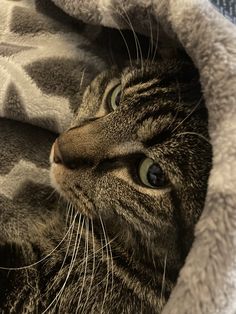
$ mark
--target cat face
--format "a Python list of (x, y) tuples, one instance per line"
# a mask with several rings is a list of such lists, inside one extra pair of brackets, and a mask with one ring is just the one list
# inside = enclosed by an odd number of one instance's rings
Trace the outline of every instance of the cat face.
[(77, 210), (95, 221), (101, 217), (106, 225), (109, 234), (118, 238), (126, 248), (131, 249), (141, 258), (163, 259), (168, 253), (168, 263), (178, 265), (182, 261), (192, 241), (193, 235), (193, 227), (199, 217), (203, 207), (211, 161), (211, 147), (208, 141), (207, 124), (207, 114), (203, 101), (196, 71), (188, 61), (165, 61), (159, 60), (155, 63), (145, 62), (142, 66), (138, 65), (129, 66), (121, 72), (116, 69), (112, 69), (99, 75), (87, 88), (72, 128), (61, 135), (54, 144), (51, 156), (51, 176), (53, 185), (65, 199), (71, 202)]

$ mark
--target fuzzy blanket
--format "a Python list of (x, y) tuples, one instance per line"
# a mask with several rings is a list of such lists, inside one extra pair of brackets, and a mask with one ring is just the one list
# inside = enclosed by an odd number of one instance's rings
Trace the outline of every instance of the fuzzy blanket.
[[(210, 176), (208, 193), (205, 208), (200, 220), (196, 227), (196, 237), (193, 247), (181, 272), (176, 286), (163, 312), (165, 314), (201, 314), (232, 314), (236, 313), (236, 192), (236, 116), (236, 27), (219, 13), (208, 0), (53, 0), (54, 4), (48, 0), (1, 0), (0, 17), (0, 133), (0, 212), (2, 218), (5, 211), (18, 210), (38, 206), (38, 209), (47, 206), (48, 166), (48, 153), (55, 136), (52, 132), (61, 132), (67, 128), (78, 105), (85, 86), (96, 74), (108, 66), (104, 42), (99, 40), (103, 25), (115, 28), (133, 28), (138, 32), (150, 35), (150, 24), (154, 32), (159, 30), (159, 23), (169, 36), (181, 43), (194, 61), (200, 72), (201, 80), (209, 113), (209, 128), (213, 150), (213, 168)], [(79, 21), (83, 20), (87, 25)]]

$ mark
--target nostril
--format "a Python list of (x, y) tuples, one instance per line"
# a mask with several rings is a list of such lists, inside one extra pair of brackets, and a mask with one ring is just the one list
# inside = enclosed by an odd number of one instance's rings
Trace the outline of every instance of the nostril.
[(68, 168), (69, 169), (74, 169), (78, 167), (77, 162), (71, 155), (70, 157), (70, 152), (65, 152), (65, 150), (63, 150), (63, 144), (62, 147), (62, 152), (61, 149), (61, 144), (57, 138), (53, 146), (53, 162), (57, 164), (61, 164)]
[(85, 145), (83, 141), (79, 139), (83, 136), (76, 136), (78, 132), (67, 131), (58, 137), (55, 141), (52, 150), (52, 155), (51, 159), (55, 164), (62, 165), (68, 169), (72, 169), (85, 168), (92, 167), (96, 161), (93, 154), (89, 154), (90, 150), (94, 149), (94, 147), (90, 148), (90, 146)]
[(58, 141), (57, 138), (54, 144), (54, 150), (53, 159), (54, 163), (58, 163), (57, 164), (63, 163), (62, 156), (59, 149)]

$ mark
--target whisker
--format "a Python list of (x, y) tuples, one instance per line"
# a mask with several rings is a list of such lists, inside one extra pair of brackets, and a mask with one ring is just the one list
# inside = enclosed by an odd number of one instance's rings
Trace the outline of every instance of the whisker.
[(166, 272), (167, 258), (167, 254), (165, 255), (164, 266), (163, 275), (162, 279), (161, 294), (161, 301), (163, 300), (163, 296), (165, 291), (165, 284)]
[(205, 141), (210, 145), (211, 145), (211, 143), (206, 137), (201, 134), (194, 132), (184, 132), (176, 134), (176, 136), (187, 135), (193, 135), (197, 136)]
[(89, 253), (89, 221), (87, 217), (86, 218), (86, 228), (85, 245), (85, 252), (84, 250), (86, 257), (85, 255), (84, 272), (83, 278), (82, 285), (80, 292), (80, 294), (76, 310), (76, 313), (78, 313), (83, 292), (85, 285), (85, 283), (87, 272), (88, 259)]
[(200, 99), (188, 115), (176, 126), (172, 132), (173, 132), (181, 126), (194, 112), (199, 106), (201, 103), (203, 99), (203, 97), (200, 98)]
[[(101, 248), (103, 248), (104, 248), (103, 239), (102, 238), (100, 239), (101, 243)], [(103, 261), (104, 258), (104, 254), (103, 249), (102, 250), (101, 254), (102, 256), (101, 257)], [(106, 247), (106, 244), (105, 245)]]
[(75, 252), (76, 246), (77, 248), (77, 243), (79, 231), (80, 224), (78, 224), (76, 236), (75, 241), (74, 247), (71, 260), (70, 262), (69, 269), (67, 275), (67, 276), (62, 287), (56, 295), (56, 296), (49, 306), (48, 308), (55, 302), (52, 313), (54, 311), (57, 305), (59, 300), (60, 300), (59, 309), (61, 305), (61, 301), (60, 298), (65, 288), (66, 284), (67, 281), (73, 268), (75, 259), (76, 257)]
[[(107, 242), (108, 243), (104, 245), (102, 244), (103, 242), (101, 241), (102, 246), (97, 250), (95, 251), (95, 255), (101, 251), (101, 258), (99, 262), (98, 261), (97, 266), (96, 268), (97, 270), (100, 264), (105, 258), (103, 253), (103, 249), (109, 246), (116, 238), (116, 237), (111, 240)], [(93, 285), (93, 290), (96, 290), (96, 287), (100, 285), (104, 280), (104, 277), (103, 279), (94, 286)], [(81, 265), (84, 263), (80, 264)], [(112, 265), (113, 267), (113, 264)]]
[(127, 41), (124, 36), (121, 30), (119, 28), (118, 30), (120, 33), (124, 41), (127, 51), (129, 59), (130, 65), (132, 68), (133, 66), (130, 50), (127, 42)]
[(116, 12), (124, 21), (127, 25), (128, 26), (129, 26), (133, 34), (135, 44), (136, 54), (136, 59), (138, 63), (139, 61), (139, 55), (140, 43), (138, 41), (137, 36), (135, 32), (132, 24), (131, 23), (131, 22), (124, 8), (120, 7), (121, 8), (128, 18), (124, 18), (126, 17), (121, 13), (119, 9), (115, 8)]
[[(66, 252), (62, 263), (61, 267), (59, 271), (63, 268), (68, 255), (71, 242), (73, 234), (74, 228), (73, 228), (71, 233), (69, 239)], [(79, 217), (78, 226), (80, 226), (82, 216), (80, 213)]]
[[(115, 21), (113, 22), (116, 24), (116, 28), (119, 32), (123, 40), (126, 47), (129, 59), (130, 65), (132, 68), (133, 66), (133, 65), (130, 51), (129, 46), (125, 37), (122, 32), (122, 31), (119, 27), (117, 23), (115, 23)], [(120, 12), (116, 7), (113, 7), (114, 11), (116, 11), (117, 14), (123, 18), (121, 19), (124, 19), (123, 15)]]
[(128, 27), (129, 25), (131, 29), (134, 37), (136, 49), (137, 55), (137, 60), (138, 62), (139, 54), (140, 52), (140, 60), (142, 72), (143, 74), (144, 68), (143, 56), (142, 49), (140, 43), (140, 42), (136, 33), (133, 26), (131, 21), (124, 7), (121, 6), (121, 8), (123, 11), (127, 19), (127, 20)]
[(154, 44), (153, 39), (153, 32), (150, 13), (148, 10), (149, 23), (150, 35), (149, 47), (148, 50), (147, 58), (149, 61), (150, 55), (151, 54), (152, 56)]
[[(126, 24), (127, 26), (131, 27), (131, 24), (130, 26), (129, 22), (125, 17), (120, 11), (119, 9), (115, 8), (116, 12), (123, 20)], [(139, 58), (138, 51), (138, 47), (136, 37), (134, 36), (135, 43), (136, 52), (136, 56), (137, 62)], [(124, 9), (121, 7), (119, 8), (121, 9), (126, 13)], [(134, 35), (134, 31), (133, 34)]]
[[(107, 248), (109, 245), (110, 244), (116, 239), (116, 237), (110, 240), (109, 241), (109, 242), (102, 246), (93, 253), (88, 255), (88, 260), (90, 260), (93, 256), (95, 254), (99, 253), (101, 251), (102, 254), (101, 254), (104, 259), (103, 250), (103, 249)], [(86, 261), (84, 261), (80, 263), (79, 266), (83, 265), (85, 262)]]
[(49, 200), (53, 195), (57, 193), (56, 189), (53, 189), (53, 190), (46, 199), (47, 200)]
[[(94, 252), (96, 253), (96, 254), (100, 252), (101, 250), (103, 254), (103, 249), (104, 249), (110, 245), (116, 238), (117, 237), (114, 238), (110, 240), (104, 245)], [(94, 255), (92, 254), (90, 254), (89, 257), (90, 258)]]
[(168, 127), (168, 129), (170, 129), (172, 125), (173, 125), (176, 120), (178, 116), (180, 107), (181, 99), (181, 92), (179, 82), (180, 81), (176, 80), (176, 84), (178, 89), (178, 104), (176, 112), (171, 122)]
[(85, 74), (86, 68), (84, 68), (82, 72), (80, 83), (79, 87), (81, 90), (83, 83)]
[(160, 27), (159, 23), (156, 17), (155, 16), (156, 22), (156, 26), (157, 24), (156, 30), (156, 34), (155, 47), (151, 63), (153, 63), (155, 59), (157, 53), (159, 41)]
[[(67, 202), (66, 213), (66, 226), (68, 226), (68, 225), (69, 215), (71, 219), (70, 213), (71, 213), (72, 205), (70, 202)], [(70, 219), (70, 221), (69, 226), (71, 222), (71, 221)]]
[(111, 270), (111, 285), (110, 294), (112, 294), (114, 286), (114, 269), (113, 258), (111, 246), (108, 241), (108, 246), (110, 253)]
[[(68, 256), (69, 251), (71, 242), (73, 235), (74, 231), (74, 227), (71, 231), (69, 238), (69, 239), (65, 255), (59, 271), (57, 272), (60, 273), (64, 266), (67, 258)], [(81, 218), (82, 216), (80, 213), (78, 224), (78, 229), (79, 227), (81, 222)], [(58, 299), (54, 306), (54, 310), (55, 309), (57, 304), (59, 300), (59, 299)], [(61, 303), (61, 299), (60, 302), (58, 312), (60, 309)], [(74, 210), (72, 206), (72, 211)], [(72, 262), (73, 257), (71, 260)], [(76, 244), (77, 243), (73, 244), (76, 245)]]
[(110, 266), (108, 246), (108, 242), (105, 229), (101, 216), (99, 215), (100, 222), (102, 227), (102, 229), (104, 236), (105, 243), (107, 244), (106, 247), (107, 263), (107, 269), (106, 284), (105, 289), (104, 296), (101, 308), (101, 312), (100, 313), (102, 314), (103, 312), (103, 308), (106, 300), (108, 287), (109, 283), (109, 266)]
[(0, 265), (0, 270), (24, 270), (35, 266), (46, 260), (49, 257), (57, 250), (64, 241), (69, 233), (71, 229), (73, 226), (75, 220), (77, 216), (77, 214), (76, 214), (73, 221), (72, 225), (70, 226), (62, 239), (54, 249), (49, 253), (41, 259), (38, 261), (29, 265), (24, 266), (20, 267), (1, 267)]
[[(42, 313), (43, 314), (45, 314), (56, 301), (56, 303), (54, 307), (56, 306), (58, 301), (57, 301), (61, 296), (65, 288), (66, 284), (68, 280), (74, 265), (77, 255), (78, 250), (80, 243), (82, 232), (83, 227), (84, 223), (84, 219), (83, 217), (81, 229), (80, 231), (80, 225), (78, 224), (77, 232), (76, 235), (74, 248), (72, 254), (71, 262), (70, 263), (68, 272), (65, 280), (64, 283), (59, 291), (56, 295), (55, 297), (48, 306)], [(78, 238), (79, 236), (79, 240)]]
[[(72, 239), (74, 231), (74, 227), (71, 231), (69, 238), (69, 239), (65, 255), (59, 271), (57, 272), (60, 273), (64, 266), (69, 252), (70, 246)], [(80, 226), (81, 220), (82, 215), (80, 213), (78, 224), (78, 226)], [(60, 301), (58, 312), (60, 312), (61, 300)], [(57, 301), (54, 306), (55, 309), (56, 306), (58, 301)], [(74, 213), (74, 209), (72, 206), (72, 210)]]
[(88, 290), (86, 299), (83, 307), (82, 312), (82, 314), (84, 310), (88, 301), (92, 286), (93, 280), (94, 280), (95, 270), (95, 262), (96, 256), (95, 251), (96, 253), (95, 248), (94, 232), (93, 221), (93, 220), (91, 220), (91, 224), (92, 240), (92, 244), (93, 258), (93, 262), (91, 278), (89, 288)]
[(71, 203), (71, 208), (70, 217), (69, 226), (71, 224), (71, 220), (72, 221), (74, 216), (77, 211), (77, 209), (76, 211), (74, 207)]

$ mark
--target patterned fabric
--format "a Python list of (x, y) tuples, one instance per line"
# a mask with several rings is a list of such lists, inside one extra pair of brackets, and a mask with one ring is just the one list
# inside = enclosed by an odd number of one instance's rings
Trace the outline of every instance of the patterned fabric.
[(68, 127), (72, 116), (78, 105), (84, 86), (95, 74), (106, 67), (106, 58), (100, 47), (93, 44), (99, 32), (99, 28), (86, 26), (75, 19), (96, 25), (124, 28), (132, 27), (139, 32), (150, 34), (150, 22), (154, 31), (158, 20), (171, 37), (179, 40), (190, 55), (199, 69), (204, 93), (209, 111), (209, 128), (214, 151), (213, 168), (210, 177), (208, 195), (204, 212), (196, 228), (196, 239), (169, 302), (164, 310), (165, 314), (236, 313), (236, 217), (235, 213), (236, 203), (235, 191), (236, 181), (236, 88), (236, 27), (219, 14), (208, 0), (86, 0), (53, 0), (56, 4), (74, 19), (69, 17), (46, 0), (37, 1), (29, 0), (12, 1), (1, 0), (0, 19), (0, 114), (1, 118), (0, 123), (0, 211), (20, 210), (30, 207), (39, 209), (51, 204), (48, 198), (48, 157), (51, 144), (55, 136), (49, 131), (60, 132)]
[(1, 0), (0, 17), (0, 145), (0, 223), (6, 234), (8, 228), (15, 228), (15, 222), (11, 222), (11, 212), (16, 211), (21, 215), (25, 211), (38, 213), (52, 206), (53, 200), (49, 177), (49, 157), (51, 146), (57, 135), (51, 131), (58, 133), (69, 127), (73, 114), (77, 110), (84, 88), (92, 78), (106, 67), (106, 54), (99, 45), (95, 43), (101, 31), (100, 27), (91, 27), (70, 18), (53, 4), (46, 0), (35, 1), (25, 0), (15, 1)]
[[(66, 129), (69, 125), (72, 117), (73, 111), (76, 107), (79, 100), (75, 98), (79, 91), (81, 78), (86, 67), (91, 71), (91, 59), (95, 57), (85, 50), (84, 46), (88, 45), (88, 41), (80, 33), (87, 34), (83, 26), (77, 25), (80, 31), (74, 32), (71, 23), (64, 23), (63, 14), (56, 8), (47, 1), (29, 1), (25, 0), (17, 1), (13, 1), (1, 0), (0, 21), (1, 21), (0, 32), (0, 77), (2, 83), (0, 87), (0, 116), (40, 126), (53, 131), (60, 132)], [(93, 61), (93, 68), (97, 67), (96, 71), (102, 70), (104, 66), (102, 60), (98, 59)], [(42, 13), (46, 8), (50, 12), (52, 9), (57, 19), (49, 17)]]

